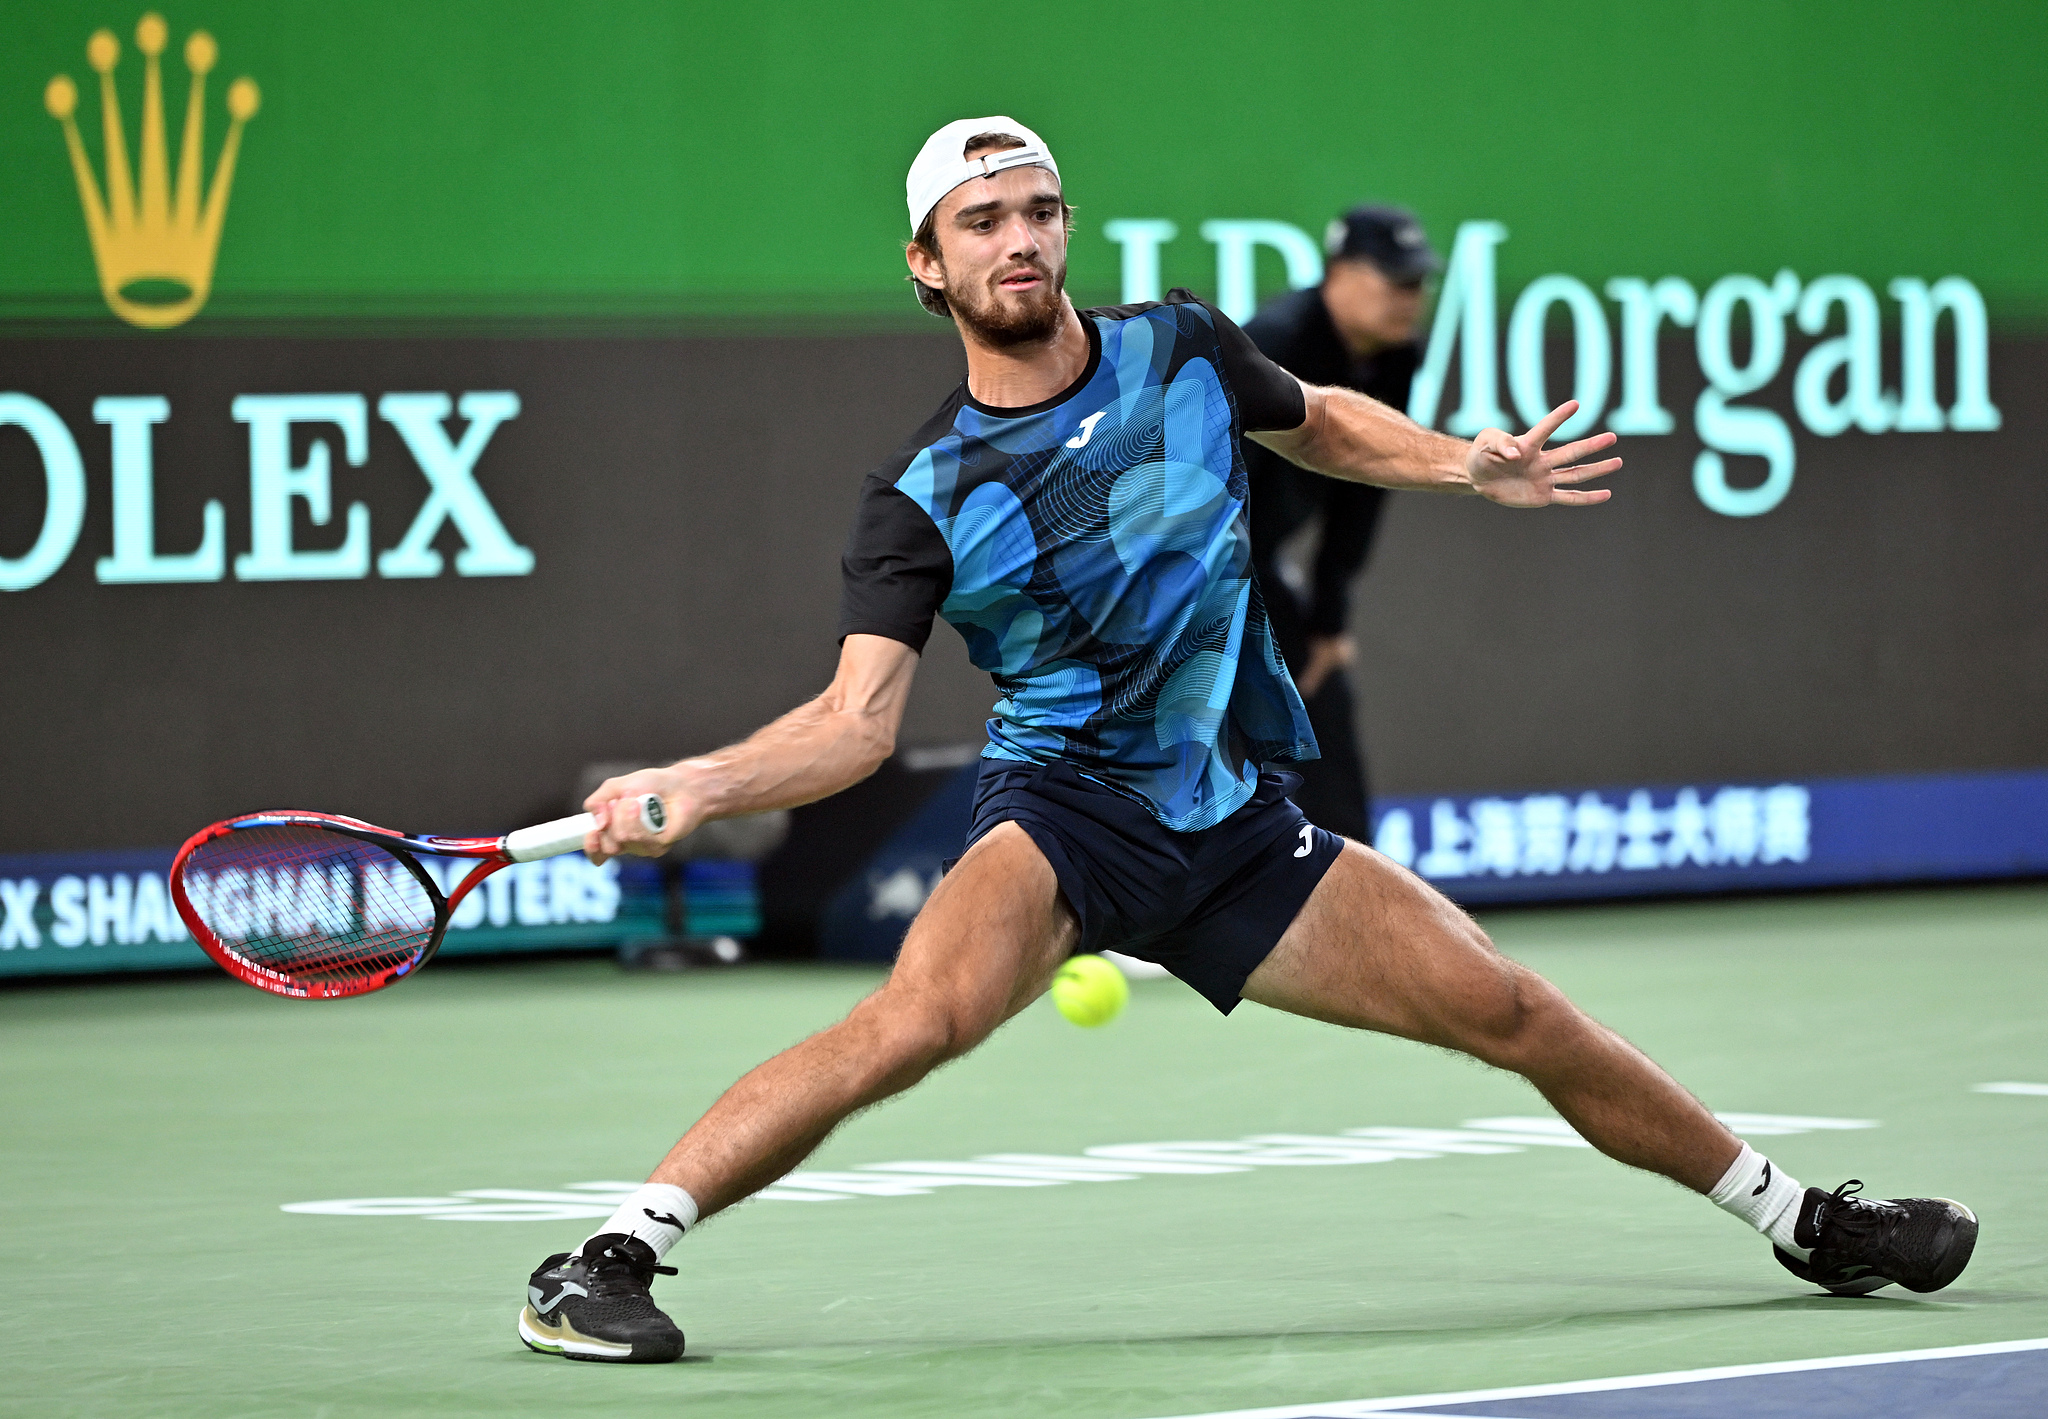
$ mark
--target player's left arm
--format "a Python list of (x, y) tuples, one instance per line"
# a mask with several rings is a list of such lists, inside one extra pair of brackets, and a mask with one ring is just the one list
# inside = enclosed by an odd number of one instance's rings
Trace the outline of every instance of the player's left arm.
[(1623, 460), (1578, 461), (1613, 446), (1617, 436), (1608, 431), (1546, 450), (1544, 445), (1579, 407), (1575, 400), (1559, 406), (1520, 437), (1491, 427), (1469, 442), (1426, 429), (1385, 404), (1351, 391), (1303, 384), (1305, 418), (1298, 427), (1280, 431), (1254, 431), (1247, 436), (1302, 466), (1328, 476), (1390, 488), (1479, 495), (1506, 506), (1518, 508), (1596, 504), (1610, 499), (1612, 490), (1571, 487), (1617, 470)]
[(1622, 461), (1577, 462), (1613, 445), (1616, 436), (1607, 431), (1545, 452), (1544, 444), (1580, 406), (1567, 401), (1520, 437), (1490, 427), (1469, 442), (1428, 430), (1387, 405), (1354, 391), (1306, 384), (1269, 358), (1226, 314), (1204, 302), (1216, 332), (1221, 369), (1232, 388), (1246, 435), (1299, 465), (1332, 477), (1390, 488), (1480, 495), (1512, 508), (1597, 504), (1611, 497), (1610, 490), (1586, 490), (1570, 486), (1617, 470)]

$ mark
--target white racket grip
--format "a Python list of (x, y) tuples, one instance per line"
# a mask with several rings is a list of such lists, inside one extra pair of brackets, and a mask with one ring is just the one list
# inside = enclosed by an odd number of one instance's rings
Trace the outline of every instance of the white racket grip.
[[(596, 819), (591, 813), (583, 813), (510, 832), (503, 840), (504, 851), (515, 862), (527, 862), (561, 855), (582, 849), (588, 833), (596, 827)], [(650, 793), (639, 796), (638, 802), (642, 824), (651, 833), (659, 833), (665, 822), (665, 811), (659, 795)]]

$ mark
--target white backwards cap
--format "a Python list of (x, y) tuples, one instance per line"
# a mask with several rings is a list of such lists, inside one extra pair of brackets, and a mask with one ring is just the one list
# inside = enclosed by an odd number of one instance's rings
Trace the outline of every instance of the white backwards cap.
[[(1045, 142), (1030, 129), (1006, 115), (957, 120), (946, 125), (929, 137), (910, 167), (906, 182), (906, 197), (913, 236), (930, 213), (949, 192), (967, 181), (1016, 167), (1041, 166), (1058, 178), (1058, 169)], [(987, 154), (970, 161), (961, 157), (968, 139), (983, 133), (1008, 133), (1024, 140), (1025, 146)]]

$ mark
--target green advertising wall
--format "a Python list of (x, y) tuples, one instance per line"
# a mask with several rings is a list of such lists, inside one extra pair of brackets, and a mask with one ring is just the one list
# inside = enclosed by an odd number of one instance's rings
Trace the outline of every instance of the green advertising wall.
[[(919, 322), (901, 277), (902, 172), (926, 132), (959, 115), (1013, 112), (1053, 143), (1080, 216), (1071, 283), (1084, 301), (1118, 293), (1121, 252), (1102, 230), (1110, 220), (1166, 219), (1180, 234), (1161, 251), (1163, 281), (1212, 292), (1218, 276), (1204, 221), (1263, 218), (1316, 232), (1333, 211), (1366, 197), (1413, 205), (1443, 245), (1461, 220), (1504, 222), (1499, 277), (1511, 288), (1552, 270), (1585, 278), (1682, 276), (1702, 287), (1729, 272), (1849, 272), (1881, 291), (1892, 277), (1963, 274), (1983, 292), (1995, 327), (2035, 325), (2048, 310), (2038, 234), (2048, 223), (2048, 9), (2036, 4), (1777, 3), (1357, 4), (1049, 0), (1019, 13), (934, 3), (799, 4), (205, 3), (166, 6), (165, 106), (174, 173), (185, 111), (187, 35), (204, 27), (219, 46), (205, 113), (208, 174), (228, 123), (228, 83), (248, 75), (262, 98), (242, 137), (211, 298), (191, 329), (271, 317), (330, 322), (572, 315), (654, 323), (722, 316)], [(44, 91), (57, 73), (73, 77), (83, 148), (104, 182), (99, 88), (85, 46), (101, 26), (120, 39), (117, 80), (131, 149), (138, 147), (143, 91), (134, 0), (47, 0), (11, 9), (0, 59), (0, 180), (6, 187), (0, 319), (115, 324), (98, 290), (77, 185)], [(1261, 287), (1286, 279), (1278, 252), (1260, 254)]]

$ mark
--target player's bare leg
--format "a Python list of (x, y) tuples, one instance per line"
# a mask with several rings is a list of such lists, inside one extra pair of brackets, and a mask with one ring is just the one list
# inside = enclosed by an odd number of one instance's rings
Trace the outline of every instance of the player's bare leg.
[(1414, 875), (1357, 843), (1348, 843), (1274, 950), (1245, 983), (1242, 997), (1301, 1015), (1454, 1048), (1527, 1077), (1585, 1140), (1618, 1161), (1661, 1174), (1701, 1193), (1772, 1240), (1778, 1260), (1797, 1277), (1840, 1294), (1863, 1294), (1894, 1282), (1921, 1293), (1941, 1289), (1961, 1274), (1974, 1249), (1979, 1223), (1966, 1206), (1942, 1197), (1882, 1201), (1851, 1196), (1858, 1182), (1831, 1193), (1801, 1186), (1731, 1134), (1701, 1103), (1625, 1039), (1581, 1013), (1553, 984), (1498, 953), (1471, 919)]
[(1419, 879), (1376, 852), (1349, 842), (1269, 957), (1246, 981), (1244, 998), (1298, 1015), (1449, 1047), (1527, 1077), (1567, 1121), (1594, 1146), (1621, 1162), (1663, 1175), (1704, 1194), (1712, 1190), (1743, 1146), (1696, 1098), (1621, 1036), (1588, 1017), (1543, 977), (1500, 954), (1470, 917)]
[(839, 1023), (768, 1060), (731, 1087), (673, 1148), (651, 1177), (578, 1252), (553, 1255), (532, 1275), (518, 1333), (531, 1349), (578, 1359), (641, 1362), (674, 1360), (683, 1353), (684, 1336), (648, 1292), (665, 1250), (694, 1222), (741, 1200), (794, 1168), (852, 1113), (910, 1087), (938, 1066), (969, 1051), (1043, 992), (1078, 940), (1079, 926), (1061, 896), (1051, 867), (1021, 827), (1004, 823), (981, 839), (941, 883), (913, 924), (889, 979)]
[(796, 1166), (849, 1115), (914, 1085), (934, 1068), (969, 1051), (1041, 994), (1078, 941), (1078, 924), (1060, 895), (1053, 870), (1022, 828), (1006, 823), (980, 840), (942, 881), (911, 927), (889, 980), (839, 1023), (772, 1058), (734, 1084), (674, 1147), (650, 1179), (685, 1189), (706, 1217), (764, 1187)]

